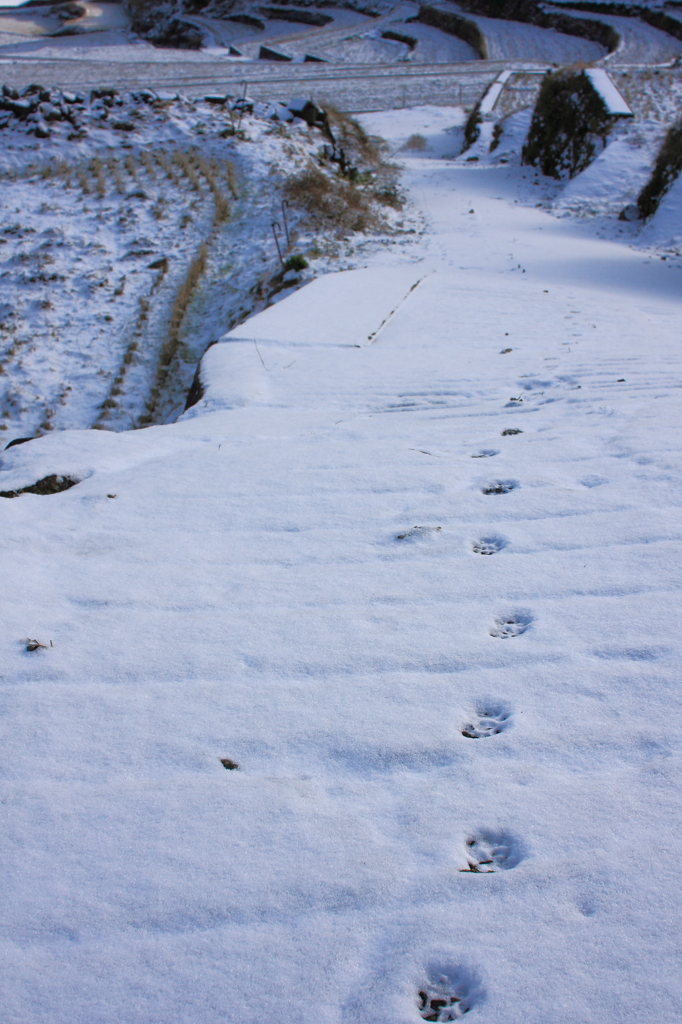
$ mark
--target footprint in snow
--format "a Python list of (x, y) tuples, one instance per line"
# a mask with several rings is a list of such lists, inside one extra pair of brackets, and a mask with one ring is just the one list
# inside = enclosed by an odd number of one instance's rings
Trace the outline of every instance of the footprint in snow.
[(483, 831), (466, 840), (465, 849), (466, 862), (468, 866), (459, 870), (463, 873), (494, 873), (514, 868), (523, 858), (523, 850), (521, 844), (507, 833)]
[(397, 535), (396, 539), (401, 540), (413, 540), (428, 537), (436, 533), (441, 531), (441, 526), (435, 527), (414, 526), (414, 527)]
[(481, 490), (483, 494), (487, 495), (508, 493), (518, 487), (518, 482), (514, 480), (496, 480), (484, 485)]
[(493, 449), (482, 449), (478, 452), (472, 453), (471, 458), (483, 458), (492, 457), (499, 454), (499, 450)]
[(497, 705), (491, 705), (480, 709), (474, 719), (460, 731), (463, 736), (469, 738), (487, 738), (500, 733), (511, 725), (511, 712)]
[(495, 623), (490, 629), (489, 633), (492, 637), (503, 638), (509, 638), (519, 636), (527, 630), (533, 621), (533, 617), (529, 612), (517, 611), (496, 618)]
[(498, 535), (493, 535), (480, 538), (472, 544), (472, 548), (473, 552), (484, 555), (492, 555), (503, 549), (508, 543), (506, 539)]
[(580, 480), (579, 483), (589, 489), (601, 486), (609, 482), (607, 478), (595, 475), (590, 475)]
[(479, 999), (480, 987), (470, 973), (460, 967), (446, 968), (440, 967), (431, 972), (428, 980), (418, 992), (418, 1007), (421, 1018), (426, 1021), (441, 1022), (455, 1021), (465, 1015)]

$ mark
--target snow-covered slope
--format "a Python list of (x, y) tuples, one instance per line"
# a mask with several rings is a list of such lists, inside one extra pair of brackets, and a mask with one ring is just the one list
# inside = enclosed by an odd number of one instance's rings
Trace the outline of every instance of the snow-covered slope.
[[(680, 760), (679, 633), (680, 270), (528, 206), (532, 172), (407, 156), (406, 183), (431, 224), (420, 259), (404, 269), (406, 283), (423, 277), (376, 336), (365, 327), (395, 308), (395, 272), (367, 283), (332, 306), (336, 277), (284, 301), (252, 333), (275, 344), (253, 347), (266, 387), (229, 409), (198, 405), (176, 424), (122, 434), (70, 430), (13, 448), (2, 455), (1, 490), (19, 489), (53, 473), (83, 478), (66, 493), (0, 498), (4, 577), (2, 600), (4, 865), (8, 875), (2, 914), (3, 1009), (16, 1024), (264, 1024), (417, 1024), (422, 1019), (455, 1019), (469, 1008), (472, 1024), (619, 1024), (628, 1019), (677, 1024), (682, 1002), (677, 956)], [(403, 142), (405, 131), (433, 134), (433, 117), (417, 112), (378, 116), (369, 124)], [(227, 339), (211, 348), (204, 372), (213, 379), (236, 343)], [(28, 653), (26, 636), (46, 645)]]
[[(161, 99), (148, 92), (141, 95), (65, 96), (52, 90), (15, 101), (35, 107), (30, 121), (0, 111), (4, 145), (0, 166), (3, 213), (0, 219), (0, 434), (6, 441), (54, 429), (101, 427), (126, 430), (145, 421), (162, 422), (181, 411), (198, 362), (209, 344), (255, 309), (301, 283), (301, 275), (290, 269), (287, 280), (277, 280), (282, 268), (272, 225), (278, 222), (283, 259), (292, 254), (286, 243), (303, 245), (318, 271), (347, 264), (348, 252), (388, 241), (378, 225), (373, 239), (351, 234), (341, 243), (326, 224), (318, 239), (300, 223), (301, 213), (292, 202), (284, 219), (282, 184), (317, 159), (326, 138), (281, 106), (246, 103), (247, 111), (218, 102)], [(154, 389), (174, 321), (177, 329), (162, 402), (154, 398)], [(384, 204), (378, 219), (399, 221), (401, 214)], [(197, 260), (204, 269), (189, 291), (187, 284)], [(405, 224), (394, 241), (405, 243)]]

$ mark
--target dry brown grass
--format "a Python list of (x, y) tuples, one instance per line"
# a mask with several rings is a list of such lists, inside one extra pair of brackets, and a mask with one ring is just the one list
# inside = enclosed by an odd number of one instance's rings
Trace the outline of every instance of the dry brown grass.
[(354, 231), (363, 232), (380, 228), (381, 220), (367, 193), (339, 177), (331, 177), (315, 167), (311, 167), (288, 179), (283, 188), (285, 199), (305, 210), (312, 225), (318, 229), (333, 230), (339, 235)]
[(179, 331), (192, 295), (206, 266), (208, 251), (206, 244), (202, 243), (196, 253), (188, 268), (186, 275), (177, 292), (173, 305), (169, 322), (168, 337), (162, 349), (160, 360), (160, 366), (165, 367), (169, 366), (176, 351), (179, 339)]
[(153, 161), (150, 154), (145, 150), (140, 154), (140, 158), (142, 163), (152, 179), (156, 180), (156, 174)]
[(95, 192), (100, 199), (104, 198), (106, 194), (106, 186), (101, 161), (96, 157), (91, 160), (89, 167), (89, 172), (94, 180)]
[(180, 168), (181, 172), (188, 180), (195, 192), (202, 192), (200, 180), (192, 163), (186, 153), (180, 152), (176, 152), (173, 158), (176, 165)]
[(130, 153), (125, 155), (124, 164), (125, 168), (130, 177), (135, 181), (137, 181), (137, 174), (134, 159)]
[(238, 199), (238, 196), (236, 184), (236, 178), (234, 164), (230, 161), (226, 161), (226, 176), (229, 189), (234, 199)]
[(415, 151), (420, 151), (425, 149), (427, 144), (426, 139), (421, 134), (413, 134), (408, 139), (403, 148), (406, 150)]
[(201, 243), (176, 293), (169, 320), (166, 339), (161, 349), (155, 382), (148, 397), (146, 411), (138, 420), (138, 426), (143, 426), (152, 422), (161, 395), (164, 388), (170, 367), (179, 347), (181, 327), (193, 294), (205, 270), (208, 256), (208, 247), (206, 243)]
[(110, 174), (114, 180), (116, 190), (118, 194), (124, 194), (125, 190), (118, 163), (113, 153), (110, 153), (107, 159), (107, 167)]
[(212, 162), (208, 162), (199, 154), (194, 150), (192, 155), (194, 159), (195, 165), (204, 178), (213, 196), (215, 204), (214, 219), (214, 229), (228, 219), (230, 212), (229, 202), (219, 186), (217, 181), (218, 167)]
[(178, 180), (174, 172), (171, 164), (166, 154), (161, 151), (154, 151), (153, 156), (156, 163), (164, 173), (167, 179), (175, 185), (178, 185)]

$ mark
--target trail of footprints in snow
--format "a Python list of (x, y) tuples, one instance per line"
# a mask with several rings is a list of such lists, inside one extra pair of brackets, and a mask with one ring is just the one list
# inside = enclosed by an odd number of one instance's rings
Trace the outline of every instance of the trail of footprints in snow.
[[(437, 980), (431, 981), (418, 991), (418, 1009), (422, 1020), (436, 1022), (451, 1022), (463, 1017), (474, 1005), (475, 999), (460, 976), (460, 969), (456, 968), (447, 974), (441, 974)], [(459, 869), (461, 873), (490, 874), (511, 869), (522, 859), (523, 854), (519, 844), (508, 835), (483, 832), (466, 840), (465, 855), (467, 866)], [(499, 734), (511, 725), (511, 713), (500, 706), (488, 706), (478, 710), (476, 719), (465, 726), (461, 731), (462, 736), (472, 739), (489, 738)], [(503, 639), (519, 636), (529, 628), (533, 616), (527, 611), (516, 611), (498, 617), (489, 631), (491, 636)], [(474, 553), (490, 556), (501, 551), (508, 541), (498, 535), (488, 535), (480, 538), (471, 545)], [(496, 480), (482, 486), (482, 493), (487, 495), (508, 493), (519, 485), (516, 480)], [(490, 457), (499, 453), (493, 449), (483, 449), (471, 456), (475, 458)], [(422, 533), (420, 527), (400, 534), (398, 539), (410, 539)], [(508, 428), (501, 431), (502, 436), (513, 436), (523, 432), (518, 428)]]
[[(463, 1017), (474, 1005), (476, 1000), (468, 980), (459, 967), (454, 967), (430, 980), (419, 990), (417, 1003), (420, 1016), (424, 1021), (439, 1022), (451, 1022)], [(461, 873), (488, 874), (511, 869), (523, 858), (520, 844), (506, 834), (483, 831), (465, 841), (465, 856), (467, 866), (459, 869)], [(511, 712), (500, 706), (489, 706), (479, 709), (475, 720), (467, 724), (461, 731), (462, 736), (472, 739), (489, 738), (499, 734), (511, 725)], [(526, 630), (532, 621), (532, 616), (526, 612), (515, 612), (497, 618), (489, 632), (491, 636), (503, 638), (518, 636)], [(491, 555), (499, 552), (508, 542), (498, 534), (479, 538), (472, 546), (474, 552), (483, 555)], [(397, 539), (403, 541), (428, 537), (440, 531), (441, 527), (415, 526), (397, 535)], [(505, 494), (517, 486), (516, 481), (496, 481), (482, 488), (484, 494)], [(220, 758), (224, 769), (233, 770), (240, 768), (238, 763), (228, 758)], [(492, 450), (485, 450), (471, 457), (488, 457), (498, 453)], [(501, 431), (503, 436), (521, 433), (520, 429), (512, 428)]]

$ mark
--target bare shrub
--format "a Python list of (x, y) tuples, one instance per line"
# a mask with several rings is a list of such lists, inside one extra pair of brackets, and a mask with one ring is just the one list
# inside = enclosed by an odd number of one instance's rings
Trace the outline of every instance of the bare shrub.
[(413, 134), (408, 139), (403, 148), (406, 150), (419, 151), (424, 150), (427, 144), (426, 139), (421, 134)]

